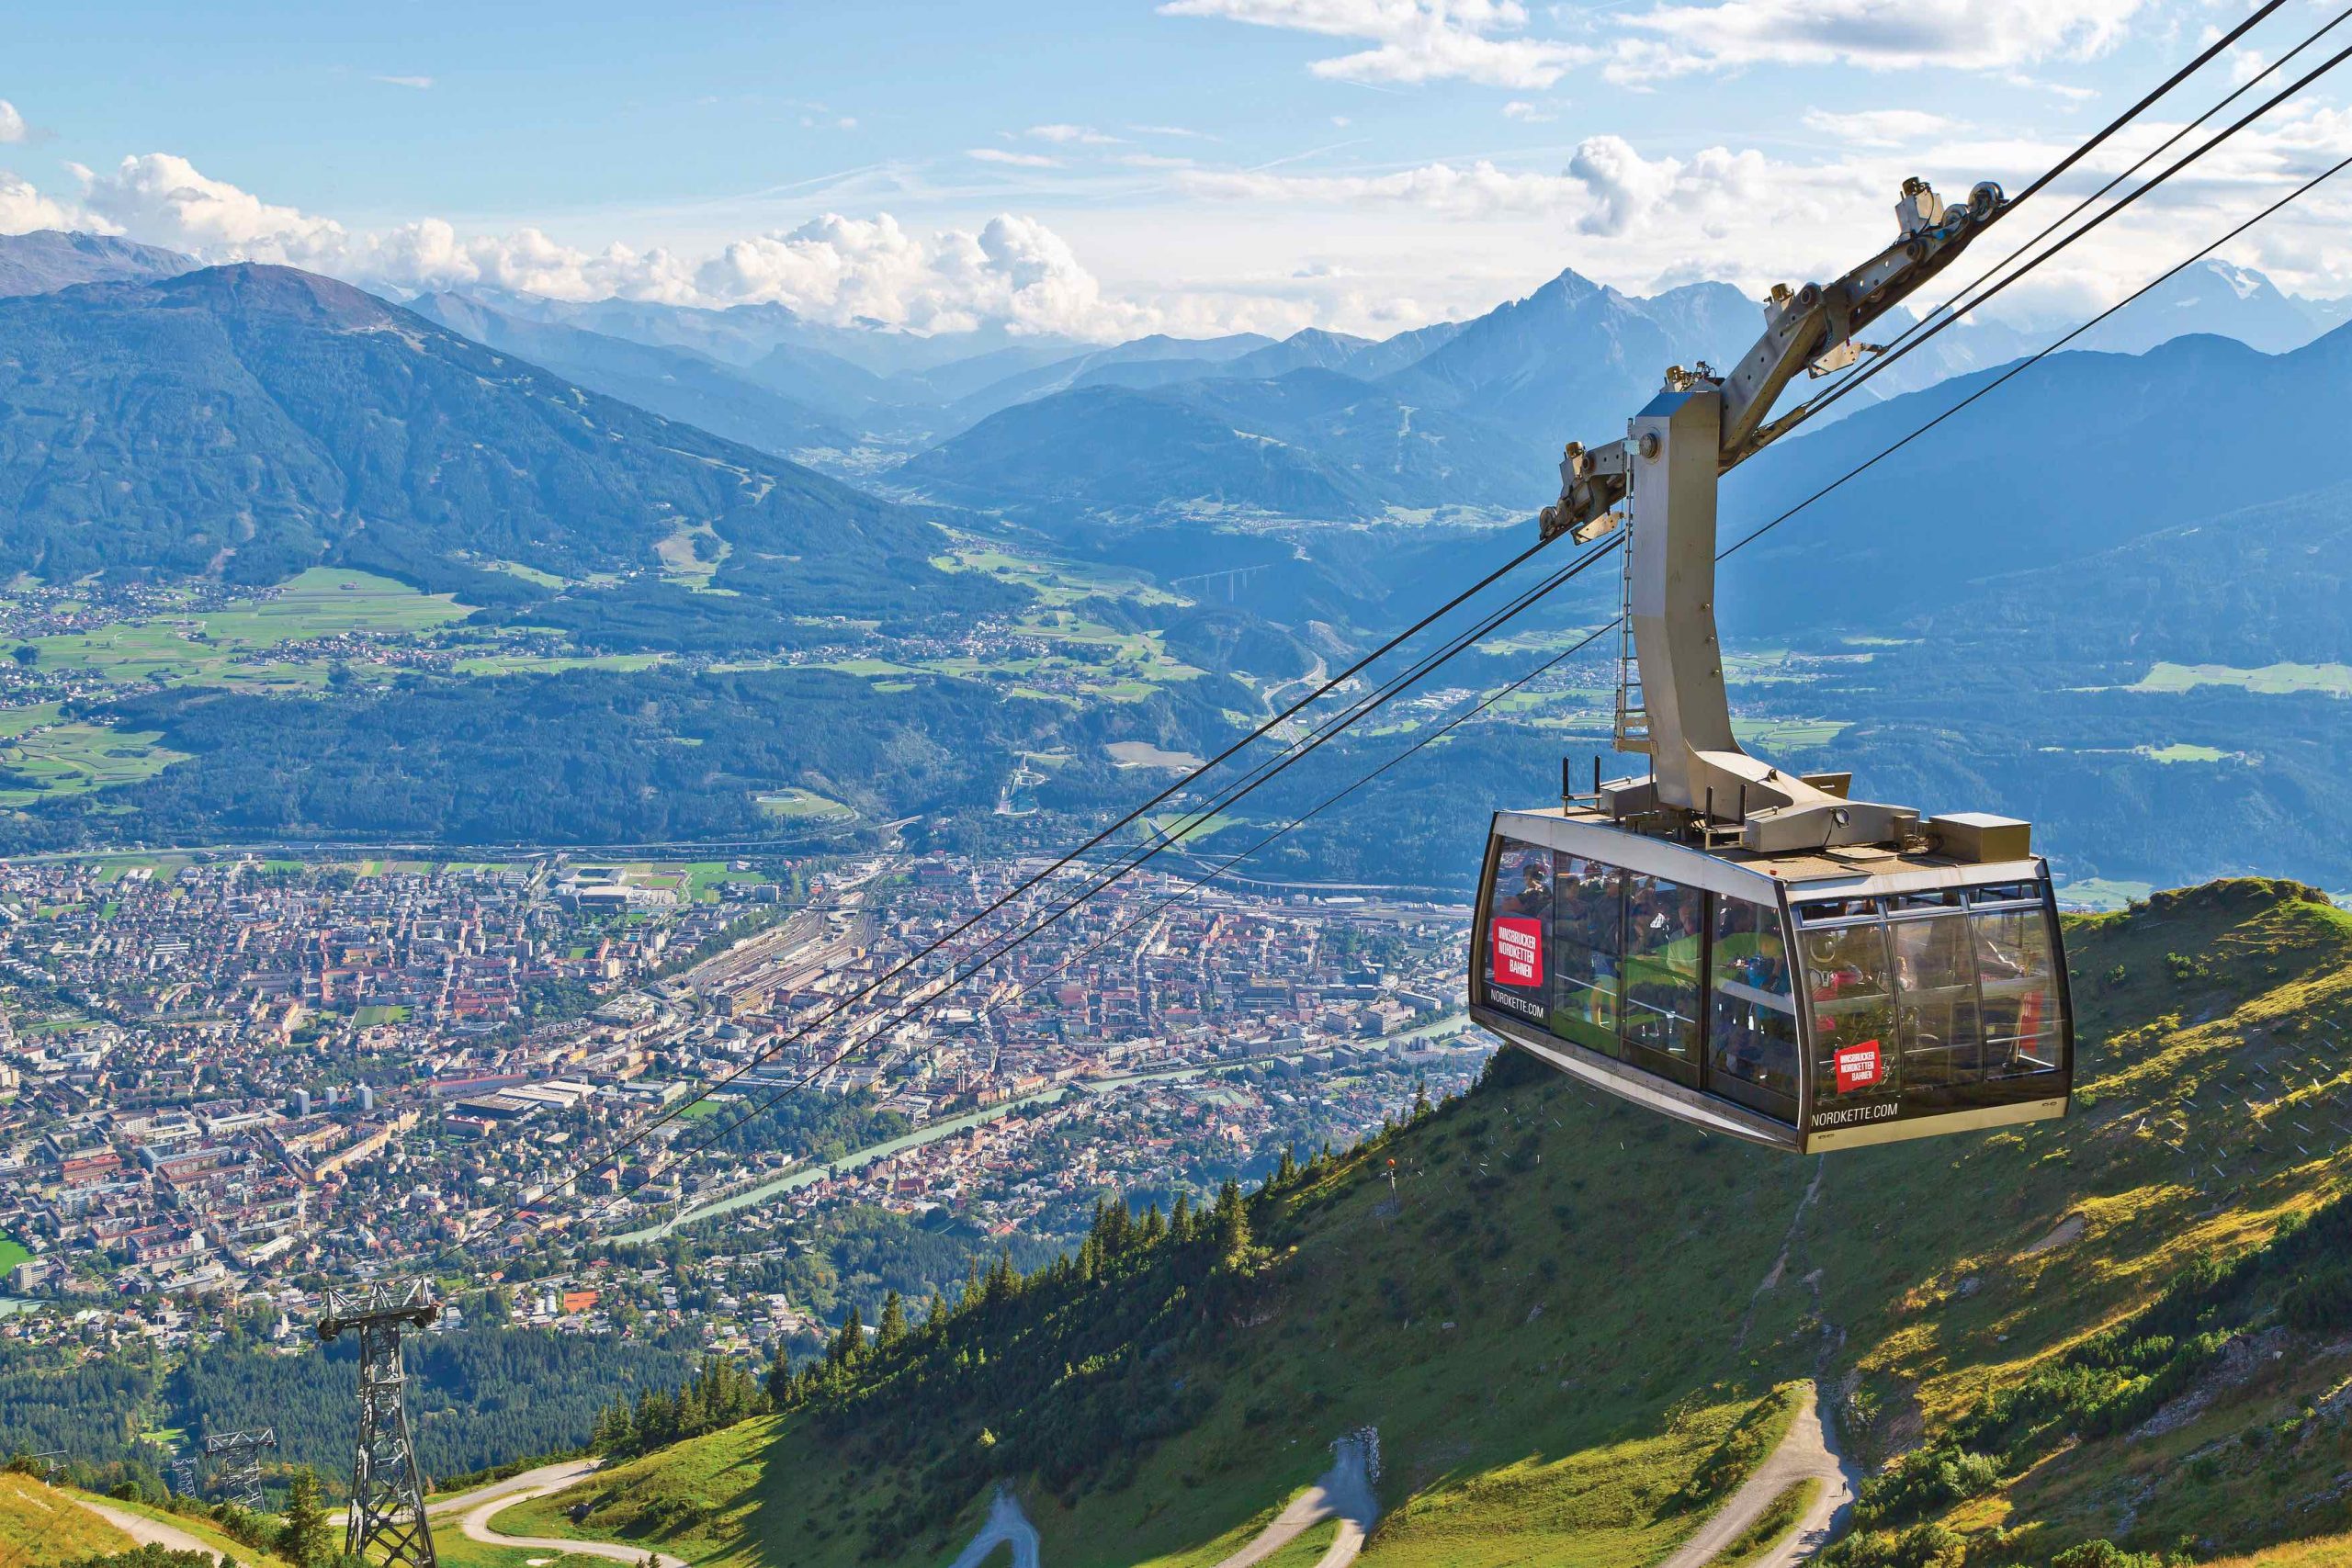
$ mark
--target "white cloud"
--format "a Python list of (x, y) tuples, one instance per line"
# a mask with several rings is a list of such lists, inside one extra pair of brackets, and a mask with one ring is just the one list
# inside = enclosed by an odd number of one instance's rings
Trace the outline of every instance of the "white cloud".
[(1104, 299), (1098, 283), (1059, 237), (1035, 220), (1003, 214), (990, 220), (976, 234), (953, 230), (924, 238), (910, 234), (887, 215), (865, 220), (828, 215), (787, 233), (736, 242), (695, 271), (695, 281), (700, 298), (710, 303), (777, 302), (825, 321), (867, 321), (927, 332), (961, 332), (992, 321), (1031, 330), (1098, 336), (1149, 327), (1149, 312)]
[(1353, 123), (1351, 118), (1343, 115), (1334, 115), (1330, 117), (1330, 122), (1336, 129), (1349, 129)]
[(1189, 158), (1144, 153), (1122, 154), (1116, 161), (1125, 166), (1152, 169), (1184, 169), (1195, 166), (1195, 161)]
[(1808, 129), (1859, 147), (1887, 148), (1909, 145), (1958, 130), (1958, 122), (1927, 111), (1899, 108), (1838, 113), (1815, 109), (1804, 114), (1803, 123)]
[(1371, 48), (1314, 62), (1309, 70), (1318, 76), (1342, 81), (1416, 83), (1457, 78), (1516, 90), (1548, 88), (1569, 70), (1599, 57), (1591, 47), (1515, 36), (1527, 23), (1527, 11), (1517, 0), (1167, 0), (1159, 7), (1162, 15), (1210, 17), (1362, 41)]
[(1059, 160), (1046, 155), (1021, 152), (991, 148), (968, 149), (967, 155), (974, 160), (1004, 165), (1039, 169), (1062, 167)]
[(8, 170), (0, 170), (0, 233), (22, 233), (40, 230), (89, 227), (84, 216), (42, 195), (29, 183)]
[[(356, 234), (333, 220), (268, 202), (167, 153), (127, 158), (112, 172), (74, 171), (85, 188), (78, 209), (46, 197), (15, 175), (0, 174), (0, 232), (51, 227), (102, 229), (192, 254), (209, 263), (248, 261), (297, 265), (367, 285), (416, 292), (483, 285), (571, 299), (622, 297), (705, 307), (776, 301), (817, 321), (841, 324), (863, 321), (923, 332), (954, 332), (996, 321), (1021, 330), (1102, 337), (1172, 324), (1181, 316), (1110, 299), (1062, 238), (1035, 219), (1000, 214), (974, 231), (911, 234), (887, 214), (865, 220), (827, 215), (791, 231), (735, 241), (699, 261), (615, 244), (594, 252), (567, 246), (529, 227), (503, 235), (465, 235), (439, 218)], [(1217, 323), (1204, 304), (1185, 317), (1211, 329)]]
[(371, 79), (379, 83), (420, 90), (427, 90), (435, 86), (435, 77), (428, 75), (378, 74)]
[(1057, 144), (1109, 145), (1121, 143), (1122, 139), (1105, 134), (1091, 127), (1069, 124), (1047, 124), (1031, 127), (1023, 134), (1030, 138)]
[(1501, 113), (1507, 118), (1526, 123), (1542, 123), (1551, 121), (1556, 118), (1555, 114), (1544, 109), (1533, 103), (1522, 100), (1514, 100), (1504, 104)]
[(2114, 46), (2143, 0), (1725, 0), (1714, 5), (1663, 5), (1625, 21), (1657, 39), (1656, 51), (1633, 50), (1620, 56), (1611, 73), (1634, 78), (1764, 63), (1790, 65), (1850, 64), (1871, 69), (1950, 68), (1999, 70), (2052, 59), (2088, 59)]
[(7, 100), (0, 98), (0, 144), (21, 143), (28, 140), (30, 130), (20, 112)]
[(1137, 134), (1172, 137), (1176, 138), (1216, 141), (1219, 139), (1196, 130), (1179, 126), (1134, 124), (1125, 128)]
[(266, 202), (236, 186), (201, 175), (184, 157), (156, 153), (126, 157), (112, 174), (99, 175), (75, 167), (85, 185), (84, 206), (108, 222), (131, 234), (205, 254), (231, 254), (302, 265), (330, 265), (348, 249), (349, 236), (337, 222)]

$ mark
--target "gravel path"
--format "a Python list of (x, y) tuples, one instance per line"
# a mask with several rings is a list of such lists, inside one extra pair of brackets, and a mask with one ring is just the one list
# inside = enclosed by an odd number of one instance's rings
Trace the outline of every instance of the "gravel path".
[(1216, 1568), (1253, 1568), (1312, 1527), (1336, 1515), (1340, 1521), (1336, 1540), (1318, 1561), (1317, 1568), (1345, 1568), (1362, 1551), (1368, 1529), (1377, 1516), (1377, 1503), (1368, 1473), (1368, 1456), (1362, 1441), (1351, 1435), (1335, 1444), (1335, 1462), (1329, 1471), (1283, 1509), (1255, 1539), (1219, 1563)]
[(136, 1543), (159, 1545), (170, 1551), (199, 1552), (217, 1562), (220, 1554), (214, 1547), (185, 1530), (111, 1505), (71, 1493), (61, 1494), (128, 1534)]
[(977, 1568), (1000, 1543), (1012, 1542), (1013, 1568), (1039, 1568), (1039, 1536), (1011, 1492), (1000, 1489), (992, 1499), (989, 1515), (982, 1528), (952, 1563), (950, 1568)]
[[(597, 1540), (509, 1536), (496, 1532), (489, 1523), (495, 1514), (524, 1500), (557, 1491), (596, 1466), (594, 1460), (567, 1461), (523, 1473), (490, 1486), (428, 1505), (428, 1515), (454, 1510), (473, 1503), (459, 1520), (459, 1529), (468, 1539), (487, 1544), (597, 1557), (631, 1564), (640, 1564), (651, 1550), (642, 1546)], [(668, 1553), (650, 1551), (661, 1568), (687, 1568), (684, 1559)]]
[(1837, 1452), (1820, 1412), (1815, 1389), (1808, 1383), (1786, 1437), (1748, 1479), (1660, 1568), (1702, 1568), (1751, 1525), (1786, 1488), (1810, 1476), (1821, 1479), (1820, 1491), (1791, 1538), (1759, 1563), (1759, 1568), (1783, 1568), (1807, 1560), (1827, 1540), (1828, 1529), (1838, 1510), (1851, 1501), (1858, 1480)]

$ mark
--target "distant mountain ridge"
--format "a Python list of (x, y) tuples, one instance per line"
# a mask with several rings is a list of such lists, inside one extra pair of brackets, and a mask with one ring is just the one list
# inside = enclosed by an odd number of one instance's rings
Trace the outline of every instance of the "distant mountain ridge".
[(545, 592), (487, 564), (505, 561), (567, 579), (656, 568), (656, 546), (679, 533), (705, 528), (722, 549), (713, 582), (770, 604), (815, 615), (943, 610), (1006, 597), (1001, 586), (929, 566), (941, 536), (921, 515), (787, 462), (594, 393), (340, 282), (288, 268), (239, 264), (148, 283), (97, 284), (0, 301), (0, 556), (52, 581), (103, 570), (273, 582), (322, 559), (367, 567), (487, 604)]
[(173, 276), (197, 268), (202, 264), (181, 254), (110, 236), (51, 230), (0, 237), (0, 297), (40, 294), (90, 282), (148, 281)]
[(756, 380), (751, 374), (691, 348), (657, 346), (559, 323), (506, 316), (463, 294), (445, 293), (419, 297), (409, 309), (486, 346), (520, 356), (588, 388), (658, 414), (782, 457), (812, 448), (846, 448), (857, 440), (818, 407)]

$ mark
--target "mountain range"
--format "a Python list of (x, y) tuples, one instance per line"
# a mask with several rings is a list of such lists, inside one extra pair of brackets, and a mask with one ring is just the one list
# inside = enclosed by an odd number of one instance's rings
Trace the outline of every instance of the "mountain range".
[(319, 560), (368, 567), (481, 604), (545, 596), (529, 573), (570, 580), (650, 571), (664, 540), (702, 532), (713, 541), (715, 584), (797, 613), (852, 614), (1004, 603), (999, 585), (930, 567), (941, 537), (922, 515), (797, 466), (585, 389), (345, 284), (281, 267), (236, 265), (149, 282), (93, 284), (1, 301), (0, 551), (51, 581), (102, 570), (219, 576), (239, 583), (274, 583)]

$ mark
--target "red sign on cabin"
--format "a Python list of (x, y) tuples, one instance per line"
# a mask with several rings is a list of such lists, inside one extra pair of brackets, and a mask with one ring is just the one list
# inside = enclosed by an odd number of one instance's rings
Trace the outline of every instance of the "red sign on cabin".
[(1496, 918), (1490, 923), (1490, 976), (1494, 984), (1522, 987), (1538, 987), (1544, 984), (1543, 951), (1543, 921), (1531, 918)]
[(1883, 1081), (1883, 1070), (1880, 1041), (1871, 1040), (1855, 1045), (1838, 1049), (1834, 1055), (1837, 1091), (1841, 1094), (1875, 1086)]

